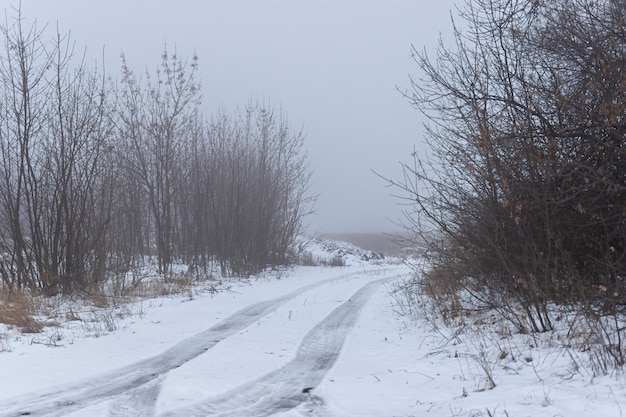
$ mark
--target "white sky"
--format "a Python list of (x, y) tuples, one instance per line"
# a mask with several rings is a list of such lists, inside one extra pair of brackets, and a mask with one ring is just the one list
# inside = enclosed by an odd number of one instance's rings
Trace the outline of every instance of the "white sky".
[[(61, 33), (70, 31), (78, 47), (86, 47), (89, 60), (105, 61), (109, 74), (116, 76), (119, 72), (119, 55), (123, 50), (130, 65), (138, 71), (156, 66), (166, 41), (171, 50), (176, 45), (179, 55), (190, 58), (196, 52), (199, 59), (205, 114), (210, 115), (224, 105), (228, 111), (244, 106), (252, 99), (265, 99), (284, 110), (294, 131), (302, 128), (307, 136), (307, 149), (314, 172), (313, 191), (318, 194), (317, 213), (309, 219), (313, 230), (321, 232), (392, 231), (395, 226), (388, 220), (400, 217), (401, 209), (382, 180), (371, 173), (372, 169), (388, 177), (401, 177), (399, 161), (409, 161), (414, 146), (421, 147), (421, 117), (395, 89), (409, 86), (408, 76), (418, 71), (410, 56), (411, 43), (419, 49), (435, 46), (440, 33), (450, 33), (450, 12), (456, 0), (193, 0), (22, 0), (23, 13), (28, 21), (36, 18), (40, 24), (49, 23), (52, 30), (58, 22)], [(11, 5), (19, 4), (18, 0), (0, 0), (0, 5), (12, 16)]]

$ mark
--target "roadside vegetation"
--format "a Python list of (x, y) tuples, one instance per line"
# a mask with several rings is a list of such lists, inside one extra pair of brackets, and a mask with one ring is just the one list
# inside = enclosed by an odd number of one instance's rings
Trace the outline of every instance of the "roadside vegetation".
[(412, 79), (412, 87), (404, 93), (414, 107), (427, 116), (426, 137), (428, 151), (414, 153), (414, 160), (404, 165), (403, 178), (392, 182), (410, 207), (402, 223), (407, 234), (404, 239), (419, 247), (423, 256), (413, 264), (416, 276), (397, 288), (398, 302), (406, 312), (450, 325), (461, 333), (488, 334), (484, 341), (504, 335), (534, 335), (534, 342), (548, 338), (554, 346), (572, 357), (573, 369), (588, 368), (595, 375), (612, 373), (626, 365), (626, 3), (622, 0), (562, 0), (550, 2), (519, 0), (468, 0), (455, 19), (453, 43), (440, 43), (434, 56), (414, 49), (419, 75)]
[(90, 64), (85, 52), (79, 51), (68, 33), (53, 32), (24, 17), (19, 9), (10, 9), (0, 31), (0, 321), (27, 331), (38, 331), (31, 319), (61, 298), (83, 299), (96, 306), (124, 304), (126, 297), (188, 292), (197, 282), (214, 289), (224, 277), (246, 277), (294, 263), (301, 252), (297, 238), (303, 233), (304, 217), (312, 211), (314, 199), (309, 190), (311, 171), (303, 148), (304, 134), (291, 128), (284, 113), (263, 102), (251, 102), (242, 111), (203, 115), (201, 86), (196, 78), (199, 58), (183, 59), (175, 49), (164, 48), (158, 67), (138, 72), (131, 67), (131, 58), (121, 55), (119, 75), (106, 73), (103, 67)]
[[(186, 302), (205, 297), (211, 297), (222, 292), (236, 291), (237, 286), (252, 285), (260, 281), (281, 279), (290, 275), (295, 265), (269, 269), (248, 277), (225, 276), (220, 273), (218, 264), (210, 273), (190, 268), (183, 264), (172, 265), (170, 274), (165, 278), (156, 270), (156, 261), (152, 260), (152, 266), (146, 266), (123, 279), (110, 279), (93, 292), (77, 291), (73, 293), (50, 296), (40, 292), (27, 290), (12, 292), (0, 290), (0, 352), (11, 351), (20, 344), (41, 344), (49, 347), (66, 346), (78, 338), (103, 336), (129, 325), (131, 321), (142, 319), (147, 311), (164, 303), (171, 299)], [(361, 265), (365, 268), (391, 262), (384, 260), (381, 254), (361, 249), (345, 242), (336, 242), (300, 236), (298, 240), (299, 249), (293, 261), (297, 266), (313, 267), (314, 272), (322, 269)]]

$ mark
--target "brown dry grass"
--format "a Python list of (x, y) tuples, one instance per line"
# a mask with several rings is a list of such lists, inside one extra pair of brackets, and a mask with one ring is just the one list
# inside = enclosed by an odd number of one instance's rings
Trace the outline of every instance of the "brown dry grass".
[[(70, 296), (47, 297), (26, 291), (15, 293), (0, 289), (0, 324), (4, 324), (6, 328), (18, 330), (22, 333), (41, 333), (47, 326), (57, 326), (65, 320), (81, 321), (87, 332), (96, 336), (107, 333), (117, 328), (119, 320), (125, 317), (144, 314), (142, 301), (165, 296), (185, 296), (192, 300), (198, 291), (216, 293), (224, 285), (211, 275), (197, 271), (170, 275), (166, 279), (140, 280), (130, 286), (104, 285), (88, 293), (74, 294)], [(4, 340), (0, 337), (0, 351), (4, 350)]]
[(27, 293), (14, 293), (10, 294), (5, 292), (0, 292), (0, 322), (5, 324), (10, 328), (19, 328), (22, 333), (39, 333), (43, 328), (43, 324), (36, 319), (38, 309), (38, 302), (35, 297)]

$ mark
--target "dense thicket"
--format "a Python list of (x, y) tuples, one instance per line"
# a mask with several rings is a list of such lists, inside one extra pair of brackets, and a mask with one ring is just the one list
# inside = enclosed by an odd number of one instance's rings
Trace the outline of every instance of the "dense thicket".
[(425, 236), (431, 243), (427, 257), (429, 276), (447, 284), (447, 289), (463, 289), (481, 303), (494, 307), (513, 320), (522, 329), (547, 330), (553, 327), (550, 305), (586, 305), (588, 314), (620, 313), (626, 304), (626, 8), (625, 0), (469, 0), (461, 13), (462, 25), (456, 26), (454, 46), (440, 44), (435, 59), (417, 51), (414, 56), (422, 74), (407, 94), (413, 104), (429, 118), (428, 131), (429, 157), (417, 155), (414, 166), (405, 166), (405, 180), (395, 183), (407, 192), (415, 211), (407, 215), (406, 227)]
[(0, 61), (0, 277), (3, 286), (11, 290), (38, 289), (50, 294), (94, 287), (113, 276), (119, 277), (155, 258), (160, 273), (166, 276), (174, 263), (183, 263), (192, 268), (208, 268), (217, 263), (225, 274), (249, 275), (269, 267), (287, 263), (312, 201), (308, 195), (309, 174), (301, 132), (293, 132), (282, 114), (261, 103), (248, 105), (243, 114), (221, 114), (209, 120), (200, 113), (201, 93), (196, 77), (197, 57), (188, 62), (164, 50), (158, 69), (137, 76), (123, 56), (119, 82), (111, 81), (99, 67), (89, 68), (75, 53), (69, 36), (58, 34), (51, 42), (36, 24), (27, 27), (19, 12), (16, 19), (0, 27), (4, 46)]

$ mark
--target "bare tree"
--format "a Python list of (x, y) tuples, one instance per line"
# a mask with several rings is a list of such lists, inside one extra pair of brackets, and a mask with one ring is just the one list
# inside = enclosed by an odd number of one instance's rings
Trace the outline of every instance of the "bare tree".
[(312, 209), (314, 198), (309, 193), (310, 173), (303, 148), (303, 135), (299, 132), (292, 132), (284, 116), (260, 104), (249, 106), (244, 114), (235, 119), (223, 114), (215, 118), (208, 128), (207, 166), (211, 167), (209, 180), (210, 224), (214, 232), (216, 255), (225, 273), (231, 272), (240, 275), (250, 275), (270, 266), (276, 266), (287, 263), (289, 254), (293, 251), (296, 239), (302, 230), (304, 218)]
[(183, 150), (198, 116), (198, 108), (200, 97), (199, 85), (195, 80), (195, 73), (197, 66), (197, 57), (193, 58), (192, 64), (187, 65), (174, 54), (170, 55), (165, 49), (160, 66), (152, 77), (147, 71), (144, 83), (133, 74), (123, 57), (121, 88), (119, 96), (120, 120), (118, 132), (124, 144), (120, 155), (131, 170), (133, 177), (139, 179), (151, 216), (150, 232), (154, 232), (159, 268), (159, 272), (166, 273), (171, 263), (174, 252), (173, 244), (175, 231), (174, 208), (175, 195), (182, 182), (179, 169), (183, 163)]
[(96, 69), (88, 70), (83, 61), (74, 64), (74, 47), (68, 36), (58, 33), (54, 41), (44, 42), (43, 34), (34, 23), (28, 31), (24, 29), (22, 17), (18, 9), (13, 25), (3, 27), (6, 53), (0, 70), (4, 102), (1, 146), (3, 199), (0, 209), (3, 214), (3, 251), (6, 255), (0, 267), (4, 281), (12, 288), (43, 288), (53, 294), (61, 282), (68, 292), (79, 282), (81, 286), (103, 278), (105, 260), (104, 237), (110, 203), (102, 189), (103, 183), (102, 154), (107, 150), (110, 133), (107, 104), (108, 85)]
[(12, 23), (7, 22), (1, 27), (4, 43), (4, 54), (0, 62), (0, 84), (2, 99), (0, 104), (2, 112), (0, 133), (1, 137), (2, 169), (2, 238), (1, 242), (3, 257), (0, 267), (4, 283), (13, 289), (34, 285), (36, 276), (29, 243), (29, 231), (25, 223), (28, 219), (28, 208), (30, 188), (37, 174), (32, 161), (37, 136), (44, 122), (45, 116), (45, 107), (49, 94), (49, 90), (46, 75), (51, 59), (42, 40), (42, 31), (34, 23), (29, 29), (25, 28), (21, 11), (17, 10), (17, 16)]
[(106, 260), (105, 237), (110, 217), (110, 190), (105, 188), (104, 180), (108, 167), (106, 153), (111, 151), (111, 125), (109, 115), (109, 96), (110, 88), (103, 74), (87, 69), (83, 61), (72, 68), (73, 48), (69, 39), (64, 39), (58, 34), (55, 49), (56, 55), (52, 66), (53, 74), (49, 84), (53, 87), (46, 127), (41, 140), (43, 146), (40, 172), (42, 176), (38, 183), (41, 188), (38, 194), (39, 203), (31, 209), (33, 219), (31, 229), (35, 259), (41, 274), (49, 279), (64, 277), (66, 290), (75, 283), (82, 285), (103, 280)]
[(148, 259), (157, 259), (159, 273), (167, 275), (173, 262), (184, 262), (191, 268), (208, 268), (217, 260), (224, 273), (247, 275), (287, 262), (312, 201), (308, 195), (309, 175), (301, 132), (292, 132), (284, 116), (260, 104), (249, 106), (244, 114), (232, 116), (222, 114), (207, 122), (200, 113), (200, 84), (196, 81), (197, 57), (188, 63), (164, 49), (158, 69), (137, 78), (122, 55), (122, 75), (116, 87), (98, 67), (87, 68), (84, 55), (77, 55), (72, 39), (57, 30), (56, 37), (46, 41), (45, 30), (34, 24), (27, 28), (19, 8), (15, 19), (0, 26), (4, 47), (0, 62), (0, 280), (10, 290), (40, 290), (48, 295), (100, 288), (100, 284), (111, 277), (119, 278)]
[[(133, 233), (132, 240), (137, 240), (139, 252), (127, 247), (129, 253), (150, 254), (146, 249), (155, 247), (161, 273), (165, 273), (174, 259), (183, 260), (190, 266), (205, 268), (216, 260), (225, 274), (250, 275), (268, 267), (286, 263), (303, 225), (303, 217), (310, 212), (312, 200), (308, 193), (310, 174), (303, 149), (303, 134), (292, 132), (284, 116), (260, 104), (249, 106), (243, 114), (231, 116), (223, 112), (206, 123), (199, 113), (200, 89), (194, 78), (197, 65), (195, 57), (190, 66), (165, 51), (154, 79), (147, 72), (145, 80), (137, 79), (123, 57), (121, 86), (118, 90), (118, 155), (127, 186), (120, 199), (123, 204), (118, 228), (124, 233)], [(123, 241), (115, 247), (125, 247)]]

